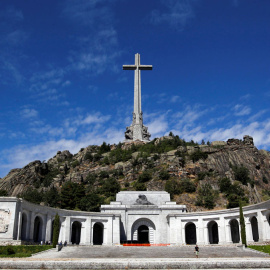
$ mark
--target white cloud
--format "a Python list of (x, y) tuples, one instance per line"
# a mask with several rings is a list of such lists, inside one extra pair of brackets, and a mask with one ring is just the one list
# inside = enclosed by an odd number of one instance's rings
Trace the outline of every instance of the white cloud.
[(151, 16), (151, 22), (154, 24), (159, 24), (168, 23), (170, 26), (179, 31), (182, 31), (185, 27), (187, 23), (190, 19), (194, 17), (194, 13), (193, 8), (191, 3), (195, 1), (179, 0), (163, 0), (161, 1), (164, 6), (165, 6), (164, 11), (162, 9), (162, 12), (158, 10), (153, 10)]
[(241, 104), (238, 104), (234, 106), (233, 111), (234, 109), (234, 114), (237, 116), (242, 116), (249, 115), (251, 112), (251, 108), (247, 106), (245, 106)]
[(24, 118), (36, 118), (38, 115), (38, 111), (34, 109), (24, 108), (26, 109), (22, 109), (20, 113), (21, 117)]

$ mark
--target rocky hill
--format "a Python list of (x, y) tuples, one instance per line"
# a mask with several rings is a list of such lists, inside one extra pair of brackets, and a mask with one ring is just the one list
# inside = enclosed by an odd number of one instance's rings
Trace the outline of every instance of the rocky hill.
[[(198, 211), (208, 209), (220, 209), (228, 207), (237, 207), (240, 198), (246, 204), (258, 203), (270, 198), (270, 152), (263, 150), (259, 150), (254, 146), (252, 137), (244, 136), (243, 140), (229, 139), (226, 143), (222, 141), (198, 144), (193, 142), (187, 142), (172, 134), (154, 140), (149, 143), (137, 142), (114, 145), (88, 146), (74, 155), (67, 151), (60, 151), (52, 158), (46, 162), (34, 161), (23, 168), (11, 170), (8, 175), (0, 180), (0, 195), (19, 196), (31, 201), (57, 207), (86, 210), (97, 210), (100, 204), (109, 202), (119, 190), (167, 190), (177, 203), (186, 204), (189, 211)], [(74, 202), (70, 203), (73, 197)]]

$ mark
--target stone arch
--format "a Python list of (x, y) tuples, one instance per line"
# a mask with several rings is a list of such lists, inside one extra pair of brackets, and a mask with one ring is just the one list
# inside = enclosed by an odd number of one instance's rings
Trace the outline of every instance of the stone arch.
[(71, 242), (73, 244), (79, 245), (80, 244), (81, 232), (81, 228), (82, 226), (81, 222), (77, 221), (74, 221), (72, 224)]
[(41, 217), (40, 216), (36, 216), (34, 222), (34, 226), (33, 241), (35, 242), (39, 242), (39, 244), (42, 240), (42, 235), (43, 225), (43, 221)]
[(96, 222), (93, 227), (93, 245), (102, 245), (104, 241), (104, 225), (100, 222)]
[(251, 218), (250, 219), (251, 226), (253, 239), (254, 242), (258, 242), (259, 240), (259, 236), (258, 223), (257, 218), (254, 216)]
[(185, 226), (185, 238), (186, 244), (195, 244), (197, 243), (196, 228), (195, 224), (192, 222), (188, 222)]
[(218, 226), (217, 222), (213, 221), (210, 221), (207, 226), (208, 228), (209, 243), (212, 244), (217, 244), (219, 243), (219, 239)]
[[(139, 219), (135, 221), (132, 226), (132, 241), (137, 241), (139, 240), (139, 236), (138, 232), (140, 232), (139, 229), (140, 227), (140, 230), (147, 230), (148, 227), (148, 241), (150, 244), (154, 244), (155, 242), (155, 232), (156, 228), (154, 223), (151, 220), (147, 219)], [(143, 226), (145, 227), (142, 227)]]
[(21, 240), (27, 240), (27, 231), (28, 223), (27, 214), (23, 212), (22, 215), (21, 231)]
[(240, 241), (239, 226), (239, 224), (237, 220), (236, 219), (232, 219), (231, 221), (230, 219), (229, 225), (230, 223), (231, 234), (231, 238), (233, 243), (239, 243)]

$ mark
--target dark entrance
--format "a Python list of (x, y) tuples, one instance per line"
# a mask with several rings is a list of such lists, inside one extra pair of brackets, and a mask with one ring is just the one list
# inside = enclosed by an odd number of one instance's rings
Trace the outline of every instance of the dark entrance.
[(209, 222), (208, 226), (209, 242), (211, 244), (218, 244), (219, 240), (218, 231), (218, 226), (216, 222), (214, 221), (210, 221), (212, 222)]
[(235, 243), (239, 243), (240, 241), (239, 226), (239, 224), (237, 220), (234, 219), (230, 221), (231, 233), (232, 242)]
[(138, 229), (138, 243), (147, 244), (149, 243), (149, 228), (145, 225), (141, 225)]
[(27, 235), (26, 237), (27, 225), (27, 217), (25, 213), (22, 214), (22, 218), (21, 233), (21, 240), (28, 240), (26, 239)]
[(75, 221), (74, 223), (73, 221), (72, 228), (72, 233), (71, 240), (72, 244), (74, 244), (79, 245), (81, 236), (81, 223), (77, 221)]
[(185, 228), (185, 232), (186, 244), (196, 244), (197, 240), (196, 235), (196, 227), (194, 223), (191, 223), (187, 224)]
[(93, 244), (96, 245), (102, 245), (103, 243), (103, 235), (104, 227), (102, 223), (95, 223), (93, 229)]
[(259, 240), (259, 235), (258, 226), (258, 222), (256, 217), (252, 217), (251, 221), (252, 231), (253, 238), (254, 242), (258, 242)]
[(42, 238), (42, 222), (41, 218), (37, 216), (35, 219), (34, 224), (34, 229), (33, 238), (34, 242), (41, 242)]

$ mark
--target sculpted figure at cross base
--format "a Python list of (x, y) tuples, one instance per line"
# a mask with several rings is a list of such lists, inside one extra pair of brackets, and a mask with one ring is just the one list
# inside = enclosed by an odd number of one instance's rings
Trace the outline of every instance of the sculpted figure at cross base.
[(123, 65), (123, 69), (126, 70), (134, 70), (134, 105), (133, 118), (131, 126), (126, 128), (125, 135), (126, 142), (127, 141), (134, 141), (138, 140), (143, 141), (149, 141), (150, 136), (151, 136), (149, 132), (148, 133), (148, 128), (143, 125), (143, 114), (141, 108), (141, 70), (152, 70), (152, 65), (141, 65), (140, 62), (140, 55), (137, 53), (135, 56), (135, 65)]

